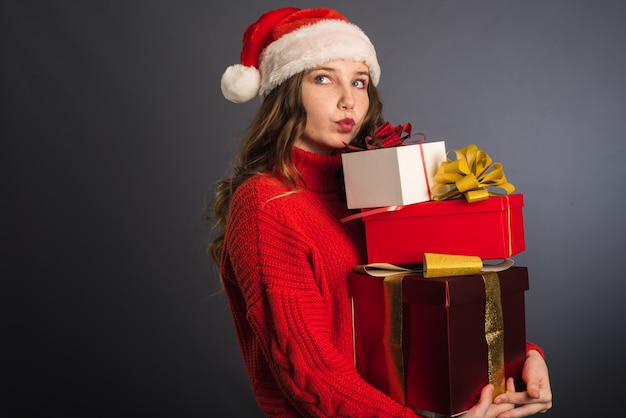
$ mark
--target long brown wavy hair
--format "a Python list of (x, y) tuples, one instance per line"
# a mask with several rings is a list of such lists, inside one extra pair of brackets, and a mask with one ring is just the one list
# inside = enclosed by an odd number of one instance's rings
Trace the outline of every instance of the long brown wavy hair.
[[(301, 178), (292, 161), (291, 154), (294, 141), (300, 137), (306, 125), (307, 116), (300, 93), (304, 72), (295, 75), (275, 88), (262, 100), (261, 105), (246, 132), (243, 141), (232, 168), (232, 175), (218, 181), (215, 199), (205, 206), (203, 217), (207, 224), (212, 225), (212, 236), (208, 242), (207, 254), (212, 261), (219, 266), (222, 251), (224, 246), (225, 228), (230, 204), (233, 194), (240, 185), (249, 178), (260, 173), (281, 174), (294, 191), (298, 190), (298, 182)], [(371, 135), (383, 123), (382, 114), (382, 102), (375, 86), (369, 82), (368, 87), (369, 107), (363, 123), (352, 144), (363, 147), (366, 135)]]

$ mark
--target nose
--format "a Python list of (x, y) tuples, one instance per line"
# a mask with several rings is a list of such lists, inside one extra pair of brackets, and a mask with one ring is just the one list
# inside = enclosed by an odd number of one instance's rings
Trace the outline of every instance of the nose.
[(355, 101), (354, 95), (352, 91), (351, 86), (346, 86), (342, 88), (340, 97), (338, 103), (338, 107), (341, 109), (351, 109), (354, 107)]

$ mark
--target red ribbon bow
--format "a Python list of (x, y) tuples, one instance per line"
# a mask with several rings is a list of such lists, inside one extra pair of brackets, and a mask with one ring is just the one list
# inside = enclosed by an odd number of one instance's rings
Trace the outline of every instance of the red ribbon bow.
[[(365, 140), (366, 148), (367, 150), (393, 147), (401, 145), (404, 145), (406, 139), (418, 135), (423, 137), (415, 142), (417, 143), (425, 141), (425, 136), (422, 132), (411, 135), (412, 124), (408, 122), (403, 125), (398, 125), (394, 126), (388, 121), (387, 121), (375, 131), (374, 136), (366, 136)], [(357, 151), (361, 151), (365, 149), (347, 144), (346, 147), (350, 150)]]

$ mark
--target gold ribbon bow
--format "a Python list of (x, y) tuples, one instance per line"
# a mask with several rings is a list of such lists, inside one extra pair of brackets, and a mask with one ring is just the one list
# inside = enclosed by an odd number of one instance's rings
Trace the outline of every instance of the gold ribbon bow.
[[(436, 183), (432, 190), (434, 200), (443, 200), (464, 197), (470, 203), (486, 199), (490, 196), (503, 196), (513, 193), (515, 189), (514, 185), (508, 182), (504, 173), (501, 162), (492, 163), (492, 159), (485, 151), (478, 149), (476, 145), (471, 144), (464, 148), (452, 151), (456, 154), (456, 161), (449, 158), (441, 164), (434, 178)], [(504, 193), (493, 192), (489, 189), (502, 189)]]
[(495, 386), (494, 397), (505, 391), (504, 360), (504, 331), (499, 282), (497, 272), (505, 270), (513, 265), (513, 260), (508, 258), (503, 260), (498, 264), (484, 265), (480, 257), (444, 254), (425, 253), (423, 268), (403, 267), (386, 263), (374, 263), (356, 266), (354, 271), (377, 277), (383, 277), (385, 311), (383, 339), (389, 386), (389, 396), (399, 402), (405, 404), (405, 389), (404, 356), (402, 346), (402, 325), (403, 321), (402, 284), (404, 277), (420, 272), (426, 278), (482, 274), (486, 292), (485, 313), (485, 338), (487, 342), (488, 378), (490, 383)]

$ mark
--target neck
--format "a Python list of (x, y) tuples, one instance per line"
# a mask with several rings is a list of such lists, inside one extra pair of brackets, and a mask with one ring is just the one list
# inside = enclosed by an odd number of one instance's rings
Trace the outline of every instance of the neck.
[(294, 147), (292, 153), (293, 163), (303, 178), (307, 189), (320, 192), (334, 192), (337, 188), (337, 173), (341, 166), (341, 154), (327, 155), (316, 154), (296, 147)]

